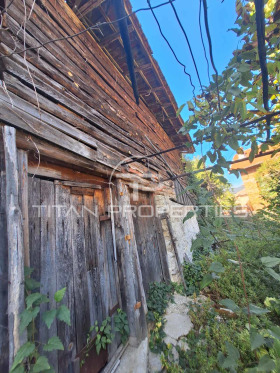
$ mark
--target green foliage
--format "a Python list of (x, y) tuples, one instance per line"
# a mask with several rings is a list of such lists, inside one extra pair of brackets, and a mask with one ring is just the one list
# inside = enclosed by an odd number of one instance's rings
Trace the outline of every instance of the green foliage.
[(166, 335), (164, 331), (164, 329), (165, 319), (160, 315), (156, 312), (153, 313), (154, 324), (153, 328), (151, 330), (149, 338), (149, 346), (152, 352), (156, 353), (160, 353), (167, 350), (167, 346), (165, 342), (164, 343), (164, 339)]
[[(261, 120), (256, 124), (249, 126), (242, 126), (244, 122), (261, 118), (268, 112), (264, 108), (262, 92), (262, 76), (258, 53), (255, 6), (253, 1), (246, 1), (236, 0), (236, 9), (237, 13), (236, 28), (232, 29), (242, 41), (239, 48), (233, 51), (233, 56), (225, 70), (217, 77), (213, 76), (209, 86), (204, 88), (203, 92), (187, 103), (189, 110), (189, 116), (182, 130), (183, 133), (193, 132), (192, 136), (196, 145), (207, 141), (211, 148), (203, 157), (203, 163), (209, 161), (214, 164), (213, 173), (223, 174), (223, 168), (229, 168), (230, 164), (225, 158), (225, 151), (232, 149), (240, 154), (244, 153), (241, 146), (252, 148), (249, 157), (251, 162), (258, 151), (258, 142), (263, 141), (267, 133), (266, 120)], [(279, 49), (280, 23), (279, 17), (275, 17), (276, 13), (276, 0), (265, 0), (265, 7), (270, 10), (265, 13), (265, 33), (269, 87), (269, 111), (278, 111), (280, 107), (279, 85), (280, 77)], [(271, 128), (277, 128), (279, 116), (271, 117)], [(274, 131), (270, 143), (279, 144), (279, 135)], [(218, 85), (219, 96), (217, 92)]]
[(112, 318), (108, 317), (104, 320), (103, 320), (100, 327), (98, 326), (98, 322), (96, 321), (93, 328), (89, 330), (91, 331), (90, 332), (94, 329), (97, 334), (96, 333), (95, 345), (97, 354), (99, 355), (101, 348), (106, 349), (108, 344), (111, 344), (114, 336), (112, 333), (111, 326), (111, 319)]
[(114, 330), (120, 333), (121, 337), (121, 341), (123, 345), (127, 342), (129, 334), (129, 329), (127, 315), (123, 310), (119, 309), (117, 310), (117, 314), (114, 318), (114, 323), (115, 325)]
[[(98, 355), (99, 355), (101, 350), (102, 349), (106, 350), (108, 345), (112, 343), (112, 341), (115, 337), (112, 331), (112, 321), (111, 317), (108, 317), (102, 321), (101, 325), (98, 324), (98, 321), (95, 321), (94, 325), (91, 326), (87, 334), (87, 343), (83, 350), (83, 354), (80, 365), (83, 366), (85, 363), (85, 361), (94, 346)], [(129, 329), (127, 315), (122, 309), (118, 309), (117, 314), (114, 318), (114, 331), (119, 332), (121, 337), (121, 341), (124, 345), (127, 342), (129, 334)]]
[(183, 265), (183, 273), (185, 281), (187, 287), (186, 294), (189, 295), (193, 295), (194, 293), (199, 294), (199, 284), (203, 277), (202, 268), (199, 263), (194, 262), (192, 263), (186, 263), (186, 261)]
[[(25, 284), (26, 298), (25, 296), (26, 309), (20, 314), (20, 334), (27, 330), (28, 341), (18, 350), (11, 368), (10, 373), (25, 373), (29, 372), (33, 373), (42, 372), (50, 373), (55, 371), (49, 364), (47, 357), (39, 354), (39, 346), (43, 344), (36, 340), (36, 333), (35, 322), (36, 318), (39, 314), (41, 304), (49, 302), (49, 298), (45, 295), (33, 291), (39, 287), (37, 282), (30, 277), (33, 271), (32, 269), (27, 267), (25, 270)], [(65, 305), (61, 305), (58, 309), (53, 309), (46, 311), (42, 314), (42, 318), (48, 328), (50, 327), (55, 318), (70, 325), (70, 311)], [(56, 350), (63, 350), (64, 348), (62, 343), (58, 336), (53, 336), (42, 346), (44, 351), (48, 352)], [(57, 303), (62, 302), (66, 289), (65, 287), (53, 296)]]
[(262, 198), (267, 203), (269, 208), (275, 210), (279, 213), (280, 203), (280, 185), (279, 181), (280, 177), (280, 157), (275, 159), (273, 158), (262, 163), (258, 170), (257, 169), (256, 177)]
[(149, 288), (147, 300), (148, 312), (148, 319), (152, 321), (156, 320), (155, 319), (154, 314), (163, 315), (166, 309), (169, 302), (173, 301), (173, 296), (174, 288), (172, 284), (173, 283), (166, 284), (168, 283), (160, 282), (153, 282), (155, 283), (150, 283)]

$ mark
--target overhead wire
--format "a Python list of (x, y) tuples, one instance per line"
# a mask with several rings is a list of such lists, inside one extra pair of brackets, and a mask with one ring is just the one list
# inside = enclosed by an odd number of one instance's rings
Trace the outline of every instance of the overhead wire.
[(203, 36), (201, 21), (201, 14), (202, 4), (202, 0), (200, 0), (199, 5), (199, 27), (201, 40), (204, 52), (204, 55), (206, 60), (207, 66), (207, 70), (209, 82), (209, 84), (211, 83), (210, 74), (210, 70), (209, 61), (207, 56), (206, 49)]
[(214, 62), (212, 44), (211, 37), (209, 28), (208, 15), (207, 4), (207, 0), (203, 0), (204, 16), (204, 18), (206, 33), (208, 41), (209, 47), (210, 58), (212, 66), (215, 72), (216, 78), (216, 84), (218, 103), (219, 111), (221, 110), (220, 103), (220, 97), (218, 79), (218, 72)]
[[(262, 76), (263, 94), (263, 104), (266, 111), (269, 111), (268, 97), (269, 96), (268, 89), (269, 91), (268, 73), (266, 56), (265, 37), (265, 25), (264, 4), (264, 0), (254, 0), (256, 12), (256, 22), (257, 36), (258, 46), (259, 60), (261, 71)], [(267, 141), (270, 137), (270, 122), (268, 119), (267, 123), (268, 127), (267, 132)]]
[(175, 15), (177, 21), (183, 33), (189, 49), (192, 59), (196, 72), (201, 89), (203, 92), (203, 88), (199, 72), (197, 66), (192, 49), (190, 43), (189, 39), (185, 30), (183, 26), (179, 16), (175, 7), (172, 1), (173, 0), (169, 0), (169, 2), (172, 8)]
[(150, 0), (147, 0), (148, 5), (156, 22), (160, 33), (162, 37), (165, 41), (172, 53), (177, 62), (183, 67), (184, 71), (185, 74), (189, 77), (190, 83), (193, 89), (193, 95), (195, 98), (195, 87), (192, 81), (192, 79), (191, 74), (186, 71), (186, 65), (180, 61), (176, 54), (176, 53), (168, 40), (164, 34), (162, 30), (161, 26), (157, 17), (151, 5)]
[[(151, 11), (150, 7), (146, 8), (140, 8), (134, 11), (133, 11), (125, 16), (115, 20), (107, 22), (100, 22), (86, 28), (85, 29), (71, 35), (66, 36), (57, 38), (56, 39), (52, 39), (44, 43), (40, 43), (40, 45), (36, 47), (29, 47), (25, 48), (22, 50), (18, 51), (14, 51), (7, 55), (1, 55), (0, 58), (6, 58), (11, 56), (15, 54), (18, 54), (23, 53), (29, 50), (36, 50), (41, 48), (49, 44), (54, 42), (66, 40), (74, 38), (91, 30), (96, 29), (100, 29), (100, 26), (111, 25), (115, 24), (124, 19), (129, 18), (133, 15), (143, 11)], [(169, 0), (167, 1), (151, 7), (153, 8), (151, 9), (156, 9), (169, 4), (175, 1), (176, 0)], [(10, 2), (12, 3), (13, 0)]]

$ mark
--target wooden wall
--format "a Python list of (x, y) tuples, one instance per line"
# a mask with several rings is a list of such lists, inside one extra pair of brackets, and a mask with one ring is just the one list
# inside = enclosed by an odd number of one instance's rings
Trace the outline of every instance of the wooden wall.
[[(13, 320), (18, 318), (24, 307), (22, 270), (24, 263), (34, 269), (32, 277), (40, 283), (40, 293), (50, 296), (50, 302), (42, 305), (36, 325), (38, 332), (35, 338), (44, 344), (51, 336), (58, 335), (63, 342), (64, 351), (48, 353), (49, 360), (55, 371), (61, 373), (79, 371), (79, 364), (82, 359), (88, 331), (96, 320), (100, 323), (108, 316), (114, 317), (119, 307), (127, 312), (130, 330), (130, 343), (137, 345), (147, 334), (146, 315), (147, 311), (146, 296), (150, 281), (169, 280), (164, 239), (156, 218), (134, 217), (131, 207), (131, 190), (122, 180), (114, 180), (111, 192), (105, 179), (81, 173), (79, 182), (76, 173), (66, 168), (53, 166), (53, 172), (42, 163), (42, 170), (38, 171), (42, 176), (31, 174), (34, 170), (32, 156), (30, 162), (28, 152), (16, 148), (16, 132), (13, 127), (4, 126), (3, 140), (0, 141), (1, 192), (0, 256), (1, 260), (0, 317), (1, 322), (0, 341), (1, 354), (0, 363), (1, 371), (7, 371), (17, 350), (15, 342), (17, 335)], [(71, 326), (55, 321), (49, 331), (42, 319), (42, 314), (47, 310), (58, 307), (53, 299), (54, 293), (65, 286), (67, 290), (63, 302), (70, 310)], [(93, 349), (81, 372), (86, 373), (89, 366), (93, 364), (100, 368), (109, 361), (120, 346), (120, 336), (116, 333), (116, 337), (108, 349), (98, 357)], [(7, 196), (10, 190), (6, 181), (6, 174), (10, 179), (11, 169), (5, 158), (12, 155), (7, 146), (3, 149), (3, 143), (7, 144), (7, 137), (15, 154), (13, 166), (15, 173), (14, 184), (18, 199), (12, 198), (18, 204), (16, 209), (6, 203)], [(153, 207), (153, 193), (141, 192), (138, 206), (146, 205), (143, 211)], [(13, 258), (14, 246), (11, 242), (13, 230), (9, 232), (6, 222), (8, 218), (9, 226), (14, 222), (14, 228), (18, 234), (17, 249), (17, 256)], [(114, 205), (119, 207), (119, 211), (114, 214), (114, 221), (111, 220), (109, 205), (112, 199)], [(17, 211), (18, 223), (14, 218), (10, 211)], [(63, 178), (69, 180), (57, 180), (54, 175)], [(114, 247), (114, 236), (116, 244), (116, 253)], [(21, 275), (14, 278), (13, 273)], [(132, 205), (137, 205), (134, 200)]]
[[(84, 29), (82, 24), (63, 0), (51, 0), (35, 3), (30, 16), (32, 0), (25, 0), (26, 8), (21, 0), (15, 0), (8, 9), (5, 20), (7, 30), (1, 30), (1, 38), (0, 53), (9, 57), (3, 59), (5, 67), (4, 79), (8, 91), (1, 90), (0, 95), (3, 104), (0, 109), (0, 117), (2, 121), (22, 129), (31, 135), (34, 142), (44, 139), (57, 146), (75, 153), (89, 161), (97, 161), (106, 166), (114, 166), (123, 159), (132, 155), (146, 155), (155, 151), (148, 138), (157, 149), (172, 148), (174, 145), (155, 118), (142, 101), (138, 107), (134, 101), (132, 88), (101, 49), (89, 33), (84, 33), (77, 37), (48, 44), (37, 50), (29, 49), (56, 38), (66, 37)], [(181, 167), (179, 150), (164, 155), (174, 172), (179, 172)], [(150, 160), (150, 168), (165, 175), (165, 165), (160, 158)], [(24, 50), (25, 45), (28, 49), (25, 53), (16, 53)]]

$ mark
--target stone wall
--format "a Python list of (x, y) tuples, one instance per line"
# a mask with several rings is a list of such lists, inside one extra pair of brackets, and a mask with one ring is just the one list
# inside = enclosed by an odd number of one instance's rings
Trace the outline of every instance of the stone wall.
[(155, 197), (156, 206), (158, 215), (163, 217), (162, 220), (162, 226), (167, 250), (168, 262), (171, 279), (173, 281), (180, 282), (181, 280), (180, 274), (177, 261), (176, 250), (180, 263), (187, 261), (192, 261), (192, 256), (191, 247), (193, 239), (194, 239), (199, 231), (199, 228), (197, 220), (195, 216), (183, 223), (183, 219), (192, 208), (191, 206), (184, 206), (170, 200), (170, 198), (176, 199), (174, 194), (157, 194)]

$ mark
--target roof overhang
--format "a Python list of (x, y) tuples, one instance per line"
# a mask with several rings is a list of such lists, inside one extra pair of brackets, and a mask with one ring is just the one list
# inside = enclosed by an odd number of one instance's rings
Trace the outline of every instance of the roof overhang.
[[(176, 115), (178, 108), (175, 99), (156, 60), (141, 27), (136, 14), (133, 14), (128, 18), (128, 28), (134, 63), (134, 67), (139, 95), (141, 100), (145, 103), (175, 145), (175, 147), (188, 142), (188, 145), (180, 150), (189, 153), (194, 153), (194, 148), (189, 134), (185, 135), (179, 132), (184, 123), (181, 117)], [(126, 57), (117, 22), (103, 26), (99, 31), (98, 29), (90, 30), (93, 36), (103, 50), (130, 84), (129, 71), (126, 61)], [(87, 27), (99, 23), (116, 21), (116, 17), (112, 1), (108, 0), (73, 0), (68, 2), (76, 14)], [(125, 9), (127, 14), (132, 14), (132, 7), (129, 0), (124, 0)]]

